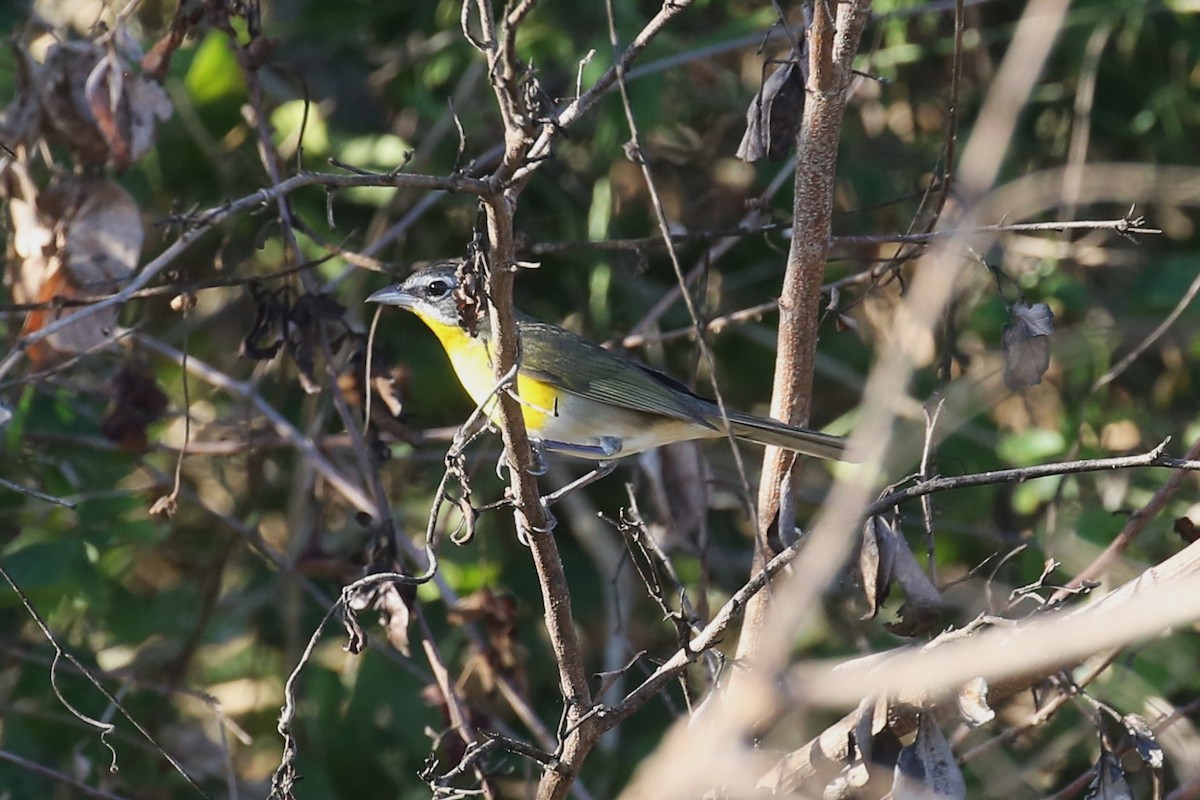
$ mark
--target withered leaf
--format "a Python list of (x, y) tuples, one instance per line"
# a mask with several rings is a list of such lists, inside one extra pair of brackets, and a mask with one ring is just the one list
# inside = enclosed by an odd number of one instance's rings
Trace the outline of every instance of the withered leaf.
[(1164, 753), (1147, 721), (1140, 714), (1128, 713), (1121, 719), (1126, 731), (1133, 740), (1135, 748), (1140, 756), (1146, 764), (1155, 769), (1161, 768), (1164, 763)]
[(298, 368), (301, 387), (309, 394), (319, 393), (321, 385), (316, 376), (316, 358), (320, 350), (323, 323), (342, 319), (346, 308), (327, 294), (306, 294), (299, 297), (286, 316), (286, 342), (289, 352)]
[(494, 687), (496, 674), (504, 674), (523, 682), (522, 668), (524, 654), (517, 637), (517, 607), (515, 598), (509, 594), (482, 588), (463, 598), (450, 609), (448, 620), (453, 624), (461, 625), (467, 622), (482, 624), (487, 632), (487, 644), (478, 655), (475, 666), (478, 671), (477, 677), (489, 692)]
[(899, 611), (899, 619), (884, 626), (892, 633), (902, 636), (916, 636), (933, 628), (939, 621), (945, 609), (945, 603), (939, 590), (934, 586), (920, 566), (904, 538), (883, 517), (873, 517), (864, 527), (858, 567), (859, 575), (869, 608), (862, 618), (867, 619), (876, 616), (879, 607), (886, 599), (893, 585), (899, 585), (905, 595), (905, 600)]
[(497, 592), (489, 588), (484, 587), (462, 598), (448, 609), (448, 619), (455, 624), (461, 624), (465, 622), (482, 622), (492, 631), (508, 634), (516, 627), (516, 602), (512, 595)]
[(852, 733), (852, 743), (854, 747), (854, 759), (864, 762), (872, 762), (874, 738), (886, 725), (887, 717), (887, 700), (868, 696), (861, 701), (855, 712), (857, 718)]
[(747, 128), (736, 154), (739, 159), (751, 163), (766, 158), (774, 162), (783, 161), (793, 146), (802, 121), (806, 90), (804, 73), (795, 53), (791, 59), (784, 63), (767, 78), (751, 102), (746, 114)]
[(902, 636), (916, 636), (926, 633), (937, 626), (945, 610), (946, 605), (940, 591), (931, 582), (903, 538), (897, 536), (896, 559), (892, 576), (905, 592), (905, 600), (898, 613), (899, 621), (884, 626), (892, 633)]
[(106, 53), (92, 70), (84, 87), (89, 109), (108, 147), (108, 163), (120, 173), (154, 146), (158, 121), (170, 119), (172, 108), (166, 91), (159, 85), (143, 77), (131, 73), (124, 59), (114, 53)]
[(1200, 539), (1200, 530), (1195, 523), (1190, 518), (1185, 516), (1176, 518), (1173, 524), (1173, 531), (1182, 538), (1186, 543), (1190, 544)]
[(239, 357), (260, 360), (270, 360), (275, 357), (283, 343), (283, 322), (287, 312), (286, 302), (280, 293), (267, 291), (257, 284), (252, 284), (248, 287), (256, 303), (254, 320), (249, 331), (243, 338), (239, 348)]
[(1134, 796), (1117, 757), (1104, 747), (1095, 768), (1096, 774), (1089, 786), (1086, 800), (1133, 800)]
[(481, 324), (486, 324), (486, 278), (483, 270), (481, 258), (477, 256), (460, 261), (456, 269), (457, 287), (454, 294), (459, 320), (466, 331), (472, 336), (476, 336)]
[(1010, 308), (1010, 320), (1004, 327), (1002, 337), (1005, 360), (1004, 381), (1011, 391), (1018, 391), (1041, 382), (1050, 362), (1050, 339), (1054, 326), (1053, 311), (1044, 303), (1027, 304), (1017, 303)]
[(892, 572), (895, 556), (895, 536), (887, 522), (878, 517), (872, 517), (863, 527), (858, 562), (859, 578), (868, 607), (860, 619), (866, 620), (874, 618), (878, 613), (880, 605), (886, 601), (890, 589)]
[(812, 28), (814, 11), (811, 3), (802, 3), (801, 7), (803, 15), (803, 27), (798, 40), (794, 40), (787, 60), (766, 79), (747, 110), (747, 129), (736, 153), (737, 157), (749, 163), (760, 160), (765, 156), (772, 161), (783, 161), (794, 144), (802, 122), (809, 71), (810, 45), (807, 32)]
[(158, 121), (169, 119), (172, 112), (170, 100), (161, 86), (144, 76), (136, 74), (129, 63), (117, 52), (94, 43), (61, 43), (50, 49), (44, 62), (38, 69), (36, 80), (44, 130), (50, 138), (64, 145), (78, 165), (108, 165), (119, 171), (126, 169), (154, 145)]
[[(408, 629), (411, 615), (411, 608), (416, 596), (415, 587), (391, 582), (385, 582), (359, 592), (347, 600), (348, 612), (361, 611), (369, 605), (380, 613), (380, 624), (384, 627), (389, 643), (398, 651), (406, 656), (410, 654)], [(347, 649), (356, 653), (365, 642), (365, 635), (354, 619), (354, 613), (347, 613), (345, 620), (351, 643)]]
[(988, 684), (985, 678), (977, 677), (964, 685), (960, 690), (957, 697), (958, 708), (961, 716), (972, 727), (980, 727), (995, 718), (995, 712), (987, 702)]
[(947, 741), (930, 712), (921, 713), (917, 736), (912, 744), (902, 749), (896, 763), (893, 781), (893, 800), (953, 800), (966, 797), (965, 781)]
[(274, 358), (284, 345), (298, 368), (301, 387), (310, 394), (320, 391), (321, 386), (316, 376), (316, 360), (321, 348), (324, 323), (340, 321), (344, 316), (346, 308), (327, 294), (304, 294), (292, 301), (290, 290), (269, 291), (253, 283), (249, 288), (256, 302), (255, 320), (240, 345), (239, 356), (266, 361)]
[(376, 608), (380, 613), (381, 622), (384, 626), (389, 643), (398, 651), (406, 656), (410, 655), (408, 630), (411, 614), (411, 603), (415, 596), (415, 592), (407, 592), (408, 598), (400, 587), (394, 584), (388, 584), (377, 599)]
[(48, 49), (43, 63), (34, 67), (34, 82), (41, 113), (41, 128), (48, 141), (65, 146), (75, 163), (83, 165), (101, 165), (109, 161), (110, 149), (90, 110), (85, 88), (89, 77), (105, 54), (103, 49), (90, 43), (71, 42), (57, 44)]
[(111, 390), (112, 395), (110, 405), (100, 424), (101, 433), (110, 441), (115, 442), (125, 452), (140, 454), (149, 452), (147, 427), (161, 417), (168, 405), (168, 397), (158, 386), (152, 376), (127, 366), (113, 380)]
[(379, 399), (394, 418), (400, 418), (403, 411), (403, 379), (397, 376), (398, 368), (389, 375), (380, 375), (373, 378), (372, 385)]
[[(144, 235), (140, 211), (131, 195), (113, 181), (93, 178), (70, 178), (58, 181), (40, 192), (28, 181), (18, 181), (21, 194), (10, 197), (9, 208), (15, 250), (21, 261), (14, 265), (13, 296), (19, 302), (48, 304), (56, 300), (83, 299), (116, 293), (133, 273), (139, 259)], [(112, 307), (86, 315), (47, 338), (45, 344), (55, 352), (82, 353), (103, 345), (116, 334), (118, 308)], [(30, 334), (56, 321), (79, 313), (79, 307), (36, 309), (26, 318), (23, 333)], [(32, 352), (35, 361), (44, 360), (48, 353)]]

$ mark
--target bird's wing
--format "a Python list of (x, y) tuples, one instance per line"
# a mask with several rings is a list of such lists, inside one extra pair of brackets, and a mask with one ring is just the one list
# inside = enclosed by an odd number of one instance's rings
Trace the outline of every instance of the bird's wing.
[(550, 324), (530, 319), (521, 319), (519, 323), (522, 345), (521, 373), (537, 380), (557, 386), (562, 390), (588, 399), (629, 409), (693, 422), (711, 428), (705, 413), (708, 401), (693, 393), (684, 385), (664, 374), (604, 348), (574, 333)]

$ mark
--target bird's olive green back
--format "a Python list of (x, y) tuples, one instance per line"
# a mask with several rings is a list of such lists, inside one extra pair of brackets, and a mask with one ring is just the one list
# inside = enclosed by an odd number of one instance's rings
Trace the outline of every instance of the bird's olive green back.
[(710, 429), (711, 404), (674, 379), (608, 350), (570, 331), (523, 316), (518, 321), (522, 341), (521, 372), (533, 378), (556, 386), (567, 392), (600, 402), (638, 411), (694, 422)]

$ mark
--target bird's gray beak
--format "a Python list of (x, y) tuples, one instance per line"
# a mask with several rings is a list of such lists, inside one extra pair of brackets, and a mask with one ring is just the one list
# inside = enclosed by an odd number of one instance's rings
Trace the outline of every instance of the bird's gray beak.
[(411, 294), (403, 289), (401, 285), (393, 285), (379, 290), (370, 295), (365, 301), (408, 308), (412, 305), (414, 298)]

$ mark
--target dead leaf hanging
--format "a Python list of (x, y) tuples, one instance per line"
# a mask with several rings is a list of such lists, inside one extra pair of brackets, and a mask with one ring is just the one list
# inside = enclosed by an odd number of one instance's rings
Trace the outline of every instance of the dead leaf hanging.
[(1050, 362), (1050, 338), (1053, 331), (1054, 318), (1051, 309), (1044, 303), (1029, 305), (1018, 302), (1010, 310), (1010, 321), (1004, 327), (1002, 337), (1005, 360), (1004, 379), (1007, 386), (1013, 391), (1018, 391), (1041, 382)]
[(752, 163), (765, 157), (774, 162), (783, 161), (794, 144), (802, 123), (809, 72), (809, 44), (807, 33), (813, 22), (813, 11), (810, 2), (802, 5), (804, 25), (787, 58), (763, 83), (751, 102), (746, 114), (747, 128), (736, 154), (741, 160)]
[(738, 158), (750, 163), (766, 158), (773, 162), (783, 161), (794, 144), (802, 120), (805, 95), (805, 82), (800, 66), (792, 60), (783, 64), (768, 77), (752, 101), (747, 112), (747, 128), (736, 154)]
[(931, 713), (923, 712), (920, 718), (917, 736), (913, 743), (902, 750), (896, 764), (893, 783), (893, 800), (953, 800), (966, 798), (965, 782), (948, 742)]
[(1133, 800), (1134, 796), (1121, 767), (1119, 759), (1107, 748), (1103, 748), (1095, 768), (1096, 774), (1089, 786), (1086, 800)]

